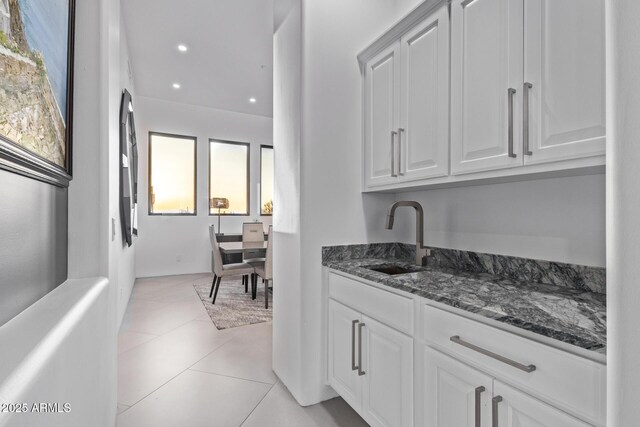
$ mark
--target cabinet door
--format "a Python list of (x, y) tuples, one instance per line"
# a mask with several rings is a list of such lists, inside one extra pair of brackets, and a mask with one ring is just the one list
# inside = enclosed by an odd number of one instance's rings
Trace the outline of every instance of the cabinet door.
[(354, 321), (360, 322), (361, 314), (335, 301), (330, 298), (329, 306), (328, 351), (328, 369), (329, 383), (341, 397), (358, 412), (361, 407), (361, 398), (362, 382), (351, 362), (357, 362), (357, 339), (358, 328)]
[(448, 176), (449, 170), (449, 20), (447, 7), (444, 7), (401, 38), (402, 70), (401, 122), (398, 132), (400, 155), (400, 180), (405, 181), (434, 177)]
[[(426, 427), (474, 427), (491, 425), (491, 414), (492, 378), (435, 350), (425, 346), (424, 350), (423, 371), (423, 418), (420, 425)], [(476, 412), (479, 408), (479, 424), (476, 423)]]
[[(523, 75), (522, 53), (523, 47), (523, 0), (453, 0), (452, 5), (452, 40), (451, 131), (452, 173), (457, 174), (519, 166), (523, 164), (521, 153), (521, 102)], [(509, 140), (513, 149), (510, 157)], [(509, 96), (509, 89), (516, 91)], [(513, 101), (509, 109), (509, 98)]]
[(364, 119), (365, 125), (364, 133), (365, 139), (364, 155), (365, 185), (368, 187), (393, 183), (397, 182), (399, 161), (397, 142), (397, 133), (400, 113), (399, 109), (400, 99), (400, 43), (397, 42), (375, 57), (366, 64), (365, 75), (364, 103), (365, 115)]
[(408, 427), (413, 425), (413, 339), (370, 318), (363, 316), (364, 325), (363, 330), (363, 369), (366, 373), (362, 376), (363, 384), (362, 415), (369, 424), (380, 427)]
[(491, 404), (496, 406), (497, 417), (499, 427), (589, 427), (590, 425), (583, 422), (522, 392), (508, 386), (494, 379), (494, 400)]
[(529, 127), (528, 131), (530, 154), (525, 153), (525, 163), (530, 164), (605, 154), (605, 53), (604, 0), (525, 0), (524, 82), (531, 85), (528, 89)]

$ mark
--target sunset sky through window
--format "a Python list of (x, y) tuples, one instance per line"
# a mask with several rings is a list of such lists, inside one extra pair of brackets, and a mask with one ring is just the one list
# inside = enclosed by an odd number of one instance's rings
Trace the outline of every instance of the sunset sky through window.
[(155, 134), (151, 134), (151, 194), (152, 212), (158, 214), (193, 214), (195, 210), (195, 149), (196, 143), (194, 138)]

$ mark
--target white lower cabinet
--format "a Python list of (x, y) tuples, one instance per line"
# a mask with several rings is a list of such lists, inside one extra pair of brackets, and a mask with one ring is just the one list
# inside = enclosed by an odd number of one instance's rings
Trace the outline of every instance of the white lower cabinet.
[(328, 377), (330, 385), (372, 426), (387, 427), (413, 427), (413, 339), (330, 298), (329, 303), (329, 326), (328, 331), (329, 343)]
[(497, 422), (492, 425), (498, 427), (589, 427), (590, 425), (579, 420), (516, 389), (510, 387), (494, 379), (494, 396), (492, 400), (492, 408), (493, 416), (497, 418)]
[(389, 291), (368, 281), (334, 273), (331, 269), (327, 275), (327, 379), (330, 386), (371, 425), (377, 427), (592, 427), (604, 427), (606, 420), (606, 365), (469, 318), (453, 309), (445, 309), (424, 298), (395, 291)]
[(362, 377), (363, 381), (362, 409), (368, 422), (375, 426), (413, 426), (413, 339), (364, 315), (363, 367), (365, 373)]
[(357, 372), (353, 368), (356, 364), (356, 347), (357, 325), (361, 319), (361, 314), (333, 300), (329, 300), (329, 306), (328, 351), (329, 349), (328, 365), (329, 381), (334, 390), (340, 394), (350, 406), (359, 411), (361, 406), (362, 384)]
[(423, 414), (421, 425), (427, 427), (588, 427), (591, 426), (523, 392), (508, 386), (476, 369), (468, 366), (425, 345), (424, 352)]
[(424, 346), (423, 351), (423, 386), (422, 419), (419, 425), (426, 426), (451, 427), (475, 427), (491, 425), (491, 403), (493, 379), (489, 376), (431, 348)]

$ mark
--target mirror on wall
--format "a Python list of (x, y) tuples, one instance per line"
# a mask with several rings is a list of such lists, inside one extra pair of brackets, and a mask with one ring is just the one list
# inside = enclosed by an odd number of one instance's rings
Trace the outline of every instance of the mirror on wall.
[(133, 236), (137, 234), (137, 214), (138, 160), (137, 145), (132, 97), (130, 93), (125, 89), (122, 96), (122, 101), (120, 111), (120, 209), (123, 240), (130, 247), (133, 242)]

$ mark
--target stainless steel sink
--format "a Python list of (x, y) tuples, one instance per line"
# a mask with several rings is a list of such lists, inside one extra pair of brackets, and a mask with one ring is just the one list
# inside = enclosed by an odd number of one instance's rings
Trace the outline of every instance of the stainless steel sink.
[(389, 275), (397, 275), (411, 273), (417, 271), (417, 268), (406, 267), (394, 264), (381, 264), (379, 265), (365, 266), (364, 268), (374, 271)]

